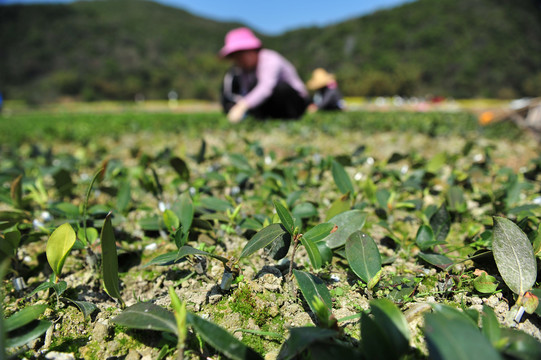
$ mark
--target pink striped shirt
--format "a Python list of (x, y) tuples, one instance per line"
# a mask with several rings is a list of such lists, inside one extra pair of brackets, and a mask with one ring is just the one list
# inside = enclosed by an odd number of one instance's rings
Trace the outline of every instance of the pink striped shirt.
[(263, 48), (259, 52), (258, 62), (256, 71), (257, 84), (244, 98), (250, 109), (256, 107), (272, 94), (273, 89), (280, 80), (286, 82), (302, 96), (307, 97), (308, 93), (294, 66), (290, 62), (277, 52), (273, 50)]

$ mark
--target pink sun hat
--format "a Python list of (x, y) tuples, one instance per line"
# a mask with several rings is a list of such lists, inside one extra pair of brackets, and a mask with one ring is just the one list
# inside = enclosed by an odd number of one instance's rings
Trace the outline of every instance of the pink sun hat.
[(224, 47), (220, 50), (219, 54), (221, 57), (225, 57), (237, 51), (258, 49), (262, 47), (261, 41), (255, 36), (251, 30), (245, 27), (234, 29), (228, 32), (225, 37), (225, 43)]

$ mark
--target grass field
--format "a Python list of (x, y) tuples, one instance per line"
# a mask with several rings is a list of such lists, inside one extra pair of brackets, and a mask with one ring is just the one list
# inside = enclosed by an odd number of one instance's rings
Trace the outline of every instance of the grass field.
[[(94, 359), (131, 356), (173, 360), (180, 352), (187, 358), (271, 358), (292, 358), (325, 350), (328, 357), (383, 358), (428, 359), (442, 352), (452, 357), (454, 349), (497, 356), (526, 358), (541, 354), (540, 310), (536, 306), (515, 321), (517, 310), (540, 293), (536, 272), (524, 264), (536, 264), (541, 250), (540, 221), (541, 164), (538, 141), (508, 121), (481, 126), (474, 111), (356, 111), (309, 114), (296, 122), (247, 120), (232, 126), (214, 105), (189, 103), (174, 109), (163, 103), (145, 106), (112, 104), (72, 104), (36, 109), (19, 108), (11, 103), (0, 116), (0, 254), (9, 260), (2, 284), (4, 320), (9, 330), (5, 339), (9, 356), (39, 359), (51, 351), (73, 353), (75, 358)], [(503, 251), (503, 257), (492, 256), (493, 242), (500, 243), (500, 234), (516, 233), (521, 240)], [(176, 294), (189, 311), (184, 319), (189, 330), (184, 341), (173, 313), (182, 314), (182, 305), (171, 303)], [(526, 251), (518, 264), (504, 255), (516, 250)], [(233, 274), (231, 288), (221, 287), (228, 273)], [(447, 326), (463, 336), (446, 336)], [(149, 315), (166, 318), (162, 323), (145, 317)], [(512, 274), (518, 266), (525, 278)], [(17, 278), (27, 286), (14, 288)], [(143, 328), (135, 319), (145, 319)]]

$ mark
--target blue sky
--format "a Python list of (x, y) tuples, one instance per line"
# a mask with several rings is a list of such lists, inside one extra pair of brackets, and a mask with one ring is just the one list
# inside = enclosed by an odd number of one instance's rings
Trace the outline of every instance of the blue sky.
[[(271, 35), (279, 34), (285, 31), (308, 26), (323, 26), (366, 14), (382, 9), (396, 6), (413, 0), (335, 0), (331, 1), (311, 0), (270, 0), (266, 1), (254, 0), (156, 0), (164, 4), (181, 8), (197, 15), (223, 21), (238, 21), (248, 25), (258, 31)], [(64, 3), (70, 2), (74, 0), (0, 0), (0, 4), (21, 3)]]

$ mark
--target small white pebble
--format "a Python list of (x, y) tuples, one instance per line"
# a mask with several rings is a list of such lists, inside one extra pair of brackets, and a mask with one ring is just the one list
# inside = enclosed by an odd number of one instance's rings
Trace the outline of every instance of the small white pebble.
[(158, 247), (156, 243), (152, 243), (150, 244), (146, 246), (145, 245), (145, 250), (148, 251), (152, 251), (157, 250)]

